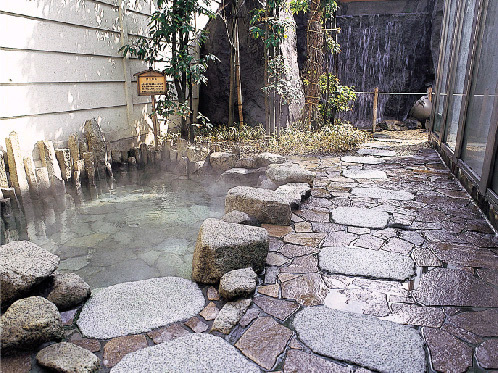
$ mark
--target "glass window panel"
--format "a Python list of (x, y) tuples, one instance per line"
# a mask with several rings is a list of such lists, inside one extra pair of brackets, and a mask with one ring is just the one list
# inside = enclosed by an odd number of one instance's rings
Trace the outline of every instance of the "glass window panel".
[(462, 157), (465, 162), (478, 176), (481, 176), (488, 134), (493, 110), (493, 106), (498, 104), (496, 97), (496, 89), (498, 81), (498, 43), (495, 41), (498, 34), (498, 24), (497, 20), (498, 12), (498, 1), (489, 1), (486, 16), (482, 41), (482, 47), (476, 63), (476, 68), (473, 74), (473, 79), (470, 94), (466, 123)]
[(465, 0), (463, 20), (459, 50), (457, 57), (457, 62), (455, 78), (452, 94), (449, 99), (449, 105), (446, 129), (447, 127), (446, 140), (447, 145), (454, 151), (456, 146), (456, 141), (458, 126), (459, 116), (463, 99), (465, 78), (467, 74), (467, 61), (471, 46), (470, 44), (473, 28), (472, 29), (476, 2), (475, 0)]
[(458, 0), (450, 0), (449, 9), (449, 14), (447, 28), (447, 35), (444, 43), (443, 56), (441, 62), (440, 76), (441, 76), (440, 92), (438, 94), (438, 105), (436, 111), (433, 129), (435, 132), (439, 132), (441, 125), (442, 115), (447, 96), (446, 86), (449, 70), (449, 64), (452, 51), (451, 48), (453, 37), (455, 29), (456, 13)]

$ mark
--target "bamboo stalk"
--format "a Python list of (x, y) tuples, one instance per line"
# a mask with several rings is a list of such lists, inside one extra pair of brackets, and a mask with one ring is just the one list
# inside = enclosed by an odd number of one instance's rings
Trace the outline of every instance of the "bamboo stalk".
[(372, 129), (372, 133), (374, 133), (376, 128), (378, 113), (378, 97), (379, 89), (376, 87), (374, 90), (373, 109), (373, 116)]

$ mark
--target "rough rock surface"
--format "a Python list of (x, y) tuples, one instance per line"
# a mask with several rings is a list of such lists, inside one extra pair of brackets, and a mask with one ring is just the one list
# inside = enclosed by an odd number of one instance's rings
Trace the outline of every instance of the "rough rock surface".
[(86, 349), (70, 343), (62, 342), (60, 343), (51, 345), (43, 349), (37, 353), (36, 358), (39, 364), (48, 368), (61, 372), (89, 373), (98, 371), (100, 365), (98, 357)]
[(281, 194), (284, 199), (286, 199), (293, 208), (297, 208), (300, 204), (303, 199), (310, 195), (311, 191), (309, 184), (305, 183), (289, 183), (278, 187), (275, 191), (276, 193)]
[(472, 348), (461, 341), (446, 331), (430, 328), (423, 328), (423, 334), (427, 342), (430, 352), (432, 365), (434, 370), (444, 372), (465, 372), (472, 364)]
[(33, 286), (41, 282), (53, 273), (56, 269), (59, 263), (59, 258), (53, 254), (35, 244), (28, 241), (14, 241), (0, 247), (0, 288), (2, 303), (7, 304), (12, 301), (21, 296)]
[(297, 314), (293, 322), (294, 327), (298, 333), (300, 340), (315, 352), (339, 360), (348, 361), (374, 370), (404, 373), (425, 372), (425, 355), (422, 338), (415, 329), (387, 321), (382, 321), (372, 316), (361, 315), (335, 310), (322, 306), (303, 309)]
[(220, 179), (227, 183), (231, 183), (233, 185), (255, 185), (259, 178), (259, 176), (265, 174), (265, 168), (252, 169), (240, 168), (231, 168), (221, 174)]
[(193, 256), (192, 265), (192, 280), (203, 283), (217, 283), (224, 274), (232, 270), (251, 267), (257, 272), (263, 271), (266, 256), (268, 252), (268, 236), (267, 231), (263, 228), (224, 222), (217, 219), (209, 218), (204, 221), (200, 228)]
[(415, 266), (413, 261), (410, 257), (396, 253), (359, 248), (339, 247), (325, 247), (320, 251), (319, 258), (319, 264), (322, 270), (334, 273), (357, 276), (357, 275), (370, 277), (403, 280), (407, 279), (415, 275)]
[(35, 296), (15, 301), (1, 317), (2, 330), (1, 341), (2, 350), (6, 351), (14, 348), (18, 348), (36, 346), (49, 341), (58, 339), (62, 337), (63, 328), (60, 314), (55, 305), (44, 298)]
[(338, 224), (342, 224), (352, 226), (379, 229), (383, 229), (387, 227), (389, 216), (387, 212), (372, 209), (353, 207), (339, 207), (331, 211), (331, 216), (333, 221)]
[(387, 179), (387, 175), (384, 171), (378, 170), (344, 170), (342, 173), (344, 177), (352, 179)]
[(494, 339), (486, 341), (482, 344), (476, 348), (476, 358), (479, 364), (483, 367), (489, 369), (498, 369), (498, 353), (497, 355), (498, 347), (498, 340)]
[(53, 288), (46, 298), (53, 303), (62, 311), (73, 308), (81, 303), (89, 297), (91, 292), (90, 287), (81, 277), (74, 273), (62, 274), (58, 273), (54, 276), (54, 283)]
[(396, 152), (391, 150), (384, 149), (370, 148), (364, 148), (358, 150), (358, 154), (363, 155), (367, 155), (379, 157), (392, 157), (396, 156)]
[(223, 275), (220, 280), (219, 288), (219, 292), (222, 297), (229, 300), (234, 299), (240, 297), (248, 297), (256, 290), (256, 285), (257, 275), (251, 267), (241, 269), (237, 270), (233, 270)]
[(351, 371), (349, 367), (343, 366), (324, 359), (320, 357), (298, 350), (290, 349), (287, 354), (284, 366), (284, 373), (302, 372), (317, 373), (350, 373)]
[(218, 314), (216, 318), (213, 323), (212, 331), (218, 331), (227, 335), (231, 330), (237, 323), (248, 309), (251, 303), (251, 299), (242, 299), (235, 302), (229, 302), (225, 304)]
[(375, 165), (379, 164), (384, 163), (385, 159), (369, 156), (364, 157), (352, 156), (345, 156), (341, 158), (341, 162), (351, 163), (368, 164)]
[(228, 213), (234, 210), (242, 211), (256, 218), (259, 222), (264, 223), (280, 225), (289, 225), (291, 220), (291, 207), (287, 199), (282, 196), (281, 194), (271, 190), (259, 188), (239, 186), (230, 189), (227, 194), (225, 201), (225, 212)]
[(285, 162), (285, 157), (281, 156), (282, 155), (267, 152), (263, 152), (263, 153), (258, 154), (255, 159), (257, 167), (266, 167), (270, 165), (271, 164), (280, 164)]
[(77, 322), (80, 329), (85, 336), (97, 338), (111, 338), (129, 334), (144, 332), (196, 315), (204, 306), (205, 301), (201, 291), (196, 284), (186, 279), (174, 277), (165, 277), (133, 282), (123, 283), (95, 291), (89, 300), (84, 306)]
[(269, 166), (266, 172), (266, 176), (276, 184), (281, 185), (289, 183), (306, 183), (311, 184), (316, 174), (304, 168), (297, 164), (291, 163), (284, 163), (282, 164), (273, 164)]
[(144, 372), (174, 372), (181, 373), (202, 372), (223, 373), (227, 372), (240, 373), (260, 373), (259, 368), (253, 363), (247, 360), (232, 346), (219, 337), (207, 334), (191, 334), (174, 339), (176, 340), (167, 342), (126, 355), (110, 372), (115, 373)]
[(143, 335), (131, 335), (129, 336), (125, 336), (114, 338), (107, 342), (104, 347), (103, 358), (103, 362), (106, 367), (113, 367), (127, 354), (147, 347), (147, 338)]
[(257, 226), (259, 225), (259, 223), (256, 219), (251, 217), (246, 213), (240, 211), (234, 210), (224, 215), (221, 219), (223, 221), (228, 223), (232, 223)]
[(233, 153), (227, 152), (215, 152), (210, 154), (210, 163), (213, 169), (218, 172), (224, 172), (232, 168), (234, 168), (237, 160), (237, 155)]

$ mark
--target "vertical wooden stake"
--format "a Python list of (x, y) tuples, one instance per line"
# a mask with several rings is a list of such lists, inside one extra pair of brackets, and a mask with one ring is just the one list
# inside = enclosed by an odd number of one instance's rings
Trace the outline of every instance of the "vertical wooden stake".
[(428, 98), (431, 103), (432, 101), (432, 95), (433, 89), (432, 87), (428, 87), (427, 92)]
[[(153, 127), (155, 146), (155, 150), (158, 150), (158, 142), (160, 134), (157, 118), (157, 114), (155, 113), (154, 113), (152, 117), (153, 121)], [(152, 111), (155, 112), (156, 102), (155, 101), (155, 95), (151, 95), (152, 103)]]
[(377, 87), (374, 89), (373, 108), (373, 116), (372, 129), (372, 133), (374, 133), (376, 129), (377, 120), (378, 114), (378, 96), (379, 90)]

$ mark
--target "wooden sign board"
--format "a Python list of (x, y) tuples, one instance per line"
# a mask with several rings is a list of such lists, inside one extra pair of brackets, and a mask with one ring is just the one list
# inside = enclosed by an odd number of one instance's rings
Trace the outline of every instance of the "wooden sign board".
[(137, 77), (137, 91), (139, 96), (146, 96), (159, 95), (166, 94), (167, 90), (166, 81), (165, 75), (158, 71), (152, 70), (148, 70), (143, 72), (135, 74)]

